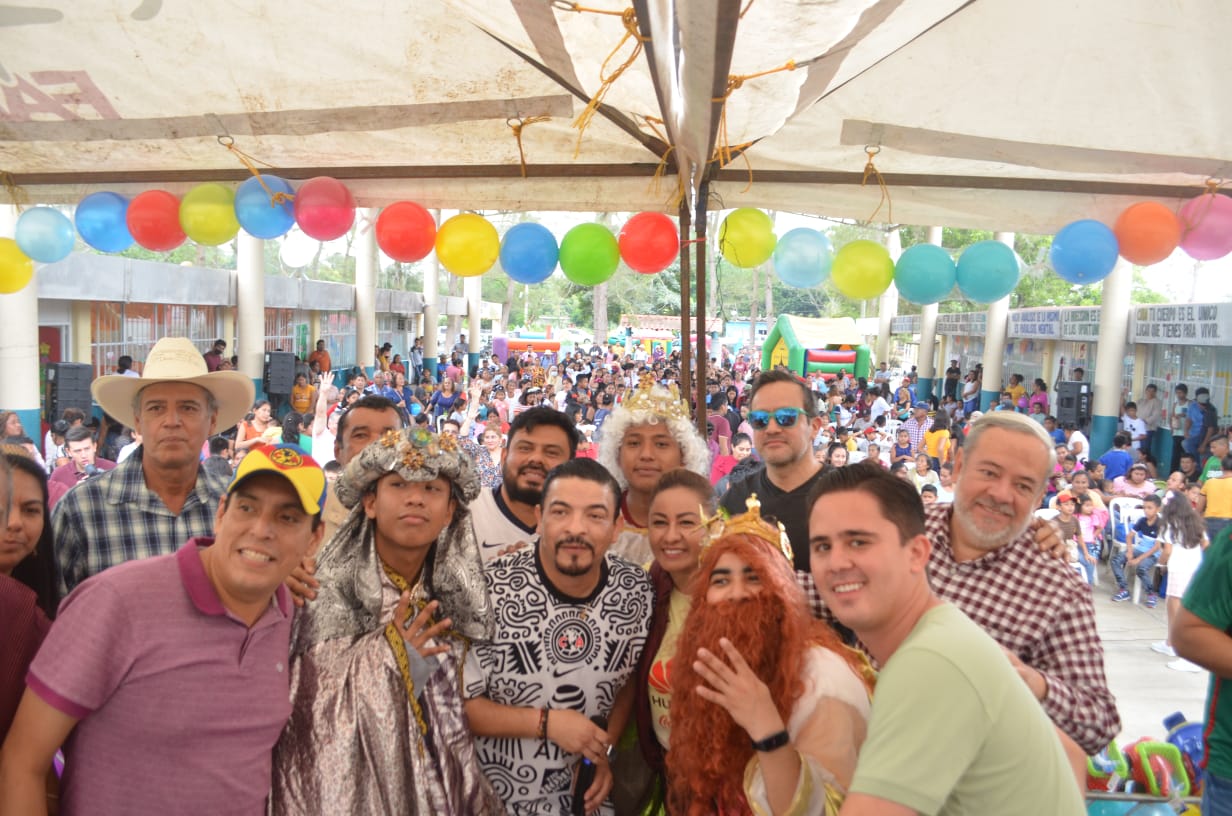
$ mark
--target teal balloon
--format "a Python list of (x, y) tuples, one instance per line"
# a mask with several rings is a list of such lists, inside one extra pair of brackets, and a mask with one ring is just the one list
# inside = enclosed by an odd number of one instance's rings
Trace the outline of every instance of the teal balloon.
[(1067, 224), (1054, 237), (1049, 253), (1050, 263), (1059, 276), (1071, 284), (1086, 285), (1097, 283), (1109, 275), (1115, 266), (1119, 253), (1119, 243), (1112, 229), (1093, 219), (1084, 219)]
[(58, 210), (48, 207), (36, 207), (22, 212), (16, 223), (14, 237), (20, 249), (33, 260), (43, 263), (54, 263), (67, 257), (71, 252), (75, 243), (75, 234), (73, 225), (69, 218)]
[(946, 297), (953, 289), (957, 280), (956, 264), (948, 252), (937, 245), (924, 243), (912, 246), (903, 252), (895, 266), (894, 281), (900, 295), (910, 303), (924, 305), (937, 303)]
[[(255, 175), (243, 182), (236, 191), (234, 205), (236, 217), (241, 227), (253, 237), (264, 239), (273, 239), (286, 234), (295, 223), (293, 200), (294, 189), (290, 183), (279, 177), (271, 175), (262, 175), (259, 180)], [(272, 193), (281, 193), (291, 195), (293, 199), (273, 204)]]
[(1134, 802), (1121, 802), (1106, 800), (1094, 800), (1087, 804), (1087, 812), (1088, 816), (1124, 816), (1132, 811), (1136, 814), (1143, 811), (1136, 810)]
[(74, 216), (74, 220), (79, 236), (90, 246), (102, 252), (115, 253), (123, 251), (135, 243), (126, 223), (128, 199), (120, 194), (112, 192), (97, 192), (87, 196), (78, 204)]
[(791, 230), (778, 240), (773, 253), (774, 268), (778, 276), (784, 283), (797, 288), (812, 288), (821, 285), (829, 276), (833, 260), (833, 251), (830, 239), (818, 230), (803, 227)]
[(959, 289), (966, 298), (977, 303), (992, 303), (1009, 295), (1017, 286), (1020, 276), (1020, 267), (1017, 255), (1009, 246), (998, 241), (986, 240), (971, 245), (964, 250), (957, 263), (956, 280)]
[(559, 259), (561, 269), (569, 280), (579, 285), (594, 286), (609, 280), (617, 269), (620, 259), (618, 241), (609, 229), (600, 224), (589, 223), (576, 226), (569, 230), (561, 241)]
[(548, 279), (554, 271), (559, 258), (559, 250), (555, 237), (546, 227), (537, 223), (520, 223), (508, 230), (502, 240), (499, 255), (501, 267), (511, 279), (518, 283), (527, 284), (539, 283)]

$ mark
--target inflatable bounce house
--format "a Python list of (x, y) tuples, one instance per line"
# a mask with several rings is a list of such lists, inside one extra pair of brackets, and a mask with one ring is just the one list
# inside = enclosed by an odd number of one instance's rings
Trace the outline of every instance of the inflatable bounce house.
[(869, 377), (871, 373), (871, 351), (857, 330), (854, 319), (848, 317), (823, 319), (807, 318), (790, 315), (780, 315), (768, 335), (763, 345), (761, 369), (768, 370), (777, 365), (784, 365), (791, 371), (807, 378), (817, 371), (827, 380), (844, 370), (853, 377)]

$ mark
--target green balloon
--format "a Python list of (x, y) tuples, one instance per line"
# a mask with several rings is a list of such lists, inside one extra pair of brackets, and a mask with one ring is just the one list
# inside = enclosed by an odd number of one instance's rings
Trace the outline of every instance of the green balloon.
[(566, 233), (560, 244), (559, 264), (566, 277), (577, 285), (594, 286), (603, 283), (612, 277), (618, 267), (620, 259), (618, 241), (609, 229), (600, 224), (590, 223), (575, 226)]

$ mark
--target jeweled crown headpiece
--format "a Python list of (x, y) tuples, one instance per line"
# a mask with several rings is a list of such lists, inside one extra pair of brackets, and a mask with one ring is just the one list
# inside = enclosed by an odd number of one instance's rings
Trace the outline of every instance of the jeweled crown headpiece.
[(771, 523), (762, 517), (760, 512), (761, 504), (756, 495), (752, 494), (746, 500), (746, 513), (724, 518), (722, 511), (711, 517), (702, 516), (706, 532), (706, 538), (702, 545), (699, 561), (703, 559), (707, 550), (711, 543), (729, 535), (745, 534), (760, 538), (779, 550), (786, 558), (790, 564), (794, 562), (792, 548), (784, 526), (781, 522)]
[(682, 399), (678, 386), (674, 384), (660, 388), (656, 393), (654, 377), (646, 372), (640, 377), (637, 389), (625, 398), (622, 405), (626, 410), (636, 413), (646, 413), (670, 419), (691, 419), (689, 405)]

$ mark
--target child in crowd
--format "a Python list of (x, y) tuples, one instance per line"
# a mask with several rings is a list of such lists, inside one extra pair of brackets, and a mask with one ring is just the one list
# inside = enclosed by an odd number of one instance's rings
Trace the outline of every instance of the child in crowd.
[(1126, 549), (1113, 555), (1111, 564), (1119, 591), (1111, 598), (1115, 603), (1131, 599), (1125, 574), (1125, 566), (1132, 568), (1141, 582), (1148, 586), (1148, 596), (1144, 606), (1152, 609), (1157, 603), (1158, 599), (1154, 586), (1151, 572), (1158, 559), (1161, 546), (1158, 539), (1159, 531), (1159, 513), (1161, 501), (1157, 495), (1149, 495), (1143, 499), (1144, 515), (1128, 533)]
[(340, 463), (335, 460), (332, 460), (322, 467), (327, 482), (331, 483), (335, 482), (338, 477), (341, 473), (343, 469)]
[[(1204, 550), (1210, 543), (1206, 536), (1202, 517), (1183, 497), (1173, 495), (1163, 506), (1160, 512), (1159, 536), (1162, 552), (1159, 559), (1159, 566), (1167, 570), (1166, 609), (1169, 629), (1179, 610), (1182, 598), (1202, 560)], [(1170, 669), (1187, 672), (1199, 672), (1202, 668), (1187, 660), (1180, 658), (1166, 664)], [(1152, 643), (1151, 648), (1155, 651), (1170, 657), (1177, 657), (1167, 637), (1162, 641)]]
[(867, 459), (874, 462), (883, 467), (888, 467), (887, 463), (883, 460), (881, 445), (876, 442), (869, 442), (867, 446), (866, 455)]
[(921, 500), (924, 505), (929, 505), (937, 503), (937, 486), (932, 484), (926, 484), (920, 487), (920, 492)]
[(891, 454), (891, 460), (892, 464), (903, 462), (909, 467), (914, 460), (915, 454), (911, 444), (910, 433), (904, 429), (899, 429), (897, 433), (897, 439)]
[[(1090, 493), (1075, 496), (1075, 504), (1078, 510), (1077, 518), (1082, 545), (1086, 558), (1079, 552), (1079, 558), (1087, 573), (1088, 583), (1093, 583), (1101, 548), (1100, 542), (1104, 526), (1104, 516), (1098, 509), (1094, 498)], [(1058, 509), (1060, 509), (1060, 501), (1058, 496)], [(1088, 561), (1091, 566), (1087, 568)]]
[(1061, 539), (1069, 547), (1069, 559), (1071, 563), (1079, 565), (1088, 582), (1092, 581), (1093, 564), (1088, 565), (1085, 546), (1083, 544), (1080, 526), (1075, 513), (1077, 505), (1074, 495), (1068, 491), (1062, 491), (1057, 497), (1056, 503), (1058, 515), (1054, 520), (1059, 529)]

